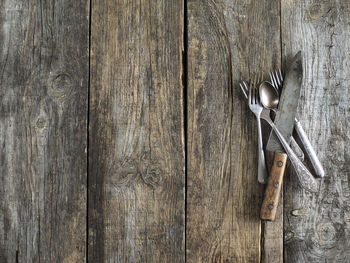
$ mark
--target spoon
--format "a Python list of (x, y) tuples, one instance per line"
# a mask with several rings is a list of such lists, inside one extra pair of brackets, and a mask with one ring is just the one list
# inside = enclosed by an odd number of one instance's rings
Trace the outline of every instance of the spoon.
[(266, 81), (265, 81), (261, 83), (259, 87), (259, 94), (262, 105), (266, 108), (272, 110), (276, 110), (277, 107), (279, 102), (279, 96), (278, 92), (270, 82)]
[[(264, 108), (274, 111), (276, 114), (277, 107), (279, 103), (279, 94), (275, 87), (269, 82), (265, 81), (260, 84), (259, 89), (259, 93), (261, 104), (262, 104)], [(302, 160), (304, 160), (304, 154), (303, 152), (292, 136), (291, 139), (290, 143), (292, 148), (298, 157)]]

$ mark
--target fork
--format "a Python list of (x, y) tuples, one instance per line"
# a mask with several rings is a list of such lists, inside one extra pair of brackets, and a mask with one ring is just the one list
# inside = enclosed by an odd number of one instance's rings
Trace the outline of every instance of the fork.
[[(314, 169), (316, 175), (323, 178), (325, 173), (321, 163), (318, 158), (305, 132), (297, 118), (295, 118), (295, 129), (305, 149), (305, 151)], [(278, 71), (272, 72), (269, 73), (270, 77), (271, 83), (280, 95), (282, 87), (283, 79), (283, 77), (280, 68)]]
[(280, 132), (273, 122), (270, 117), (270, 110), (263, 111), (263, 106), (261, 105), (259, 96), (257, 92), (256, 93), (256, 88), (253, 88), (250, 86), (248, 98), (249, 108), (254, 112), (260, 112), (260, 117), (266, 121), (271, 127), (275, 132), (287, 154), (296, 172), (298, 178), (302, 187), (311, 192), (318, 192), (318, 186), (317, 182), (305, 165), (301, 162), (297, 156), (291, 148), (286, 140)]
[[(252, 102), (251, 100), (258, 98), (254, 95), (255, 96), (250, 96), (248, 102), (250, 110), (255, 114), (257, 120), (258, 140), (258, 182), (264, 184), (267, 182), (267, 173), (266, 166), (265, 157), (263, 149), (262, 135), (261, 126), (261, 114), (263, 110), (258, 104)], [(239, 84), (242, 90), (243, 90), (243, 86), (248, 90), (246, 82), (243, 81), (243, 82)]]

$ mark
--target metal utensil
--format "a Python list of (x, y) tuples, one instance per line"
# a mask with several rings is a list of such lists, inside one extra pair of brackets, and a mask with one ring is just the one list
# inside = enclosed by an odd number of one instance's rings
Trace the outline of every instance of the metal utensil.
[(265, 81), (261, 83), (259, 87), (259, 94), (261, 102), (261, 103), (264, 107), (265, 108), (270, 110), (274, 110), (276, 109), (279, 102), (279, 94), (278, 92), (270, 82), (266, 81)]
[[(257, 120), (258, 140), (258, 179), (259, 183), (265, 184), (267, 180), (267, 173), (266, 166), (265, 157), (263, 149), (262, 137), (261, 126), (261, 121), (260, 117), (262, 110), (260, 107), (257, 107), (253, 105), (249, 104), (249, 107), (251, 111), (255, 114)], [(243, 81), (240, 85), (240, 86), (243, 91), (243, 87), (247, 89), (248, 89), (247, 84)]]
[[(316, 175), (319, 177), (324, 177), (325, 173), (321, 163), (318, 158), (301, 124), (298, 120), (299, 119), (295, 118), (295, 129), (305, 149), (305, 151), (312, 165)], [(277, 71), (273, 72), (270, 73), (270, 78), (272, 86), (273, 86), (278, 93), (280, 93), (281, 88), (282, 90), (283, 77), (280, 69), (279, 69), (277, 74)]]
[(266, 120), (268, 124), (269, 124), (276, 134), (281, 143), (282, 146), (285, 150), (290, 160), (303, 187), (308, 190), (312, 192), (317, 192), (318, 186), (316, 181), (310, 172), (306, 167), (299, 159), (289, 145), (289, 144), (274, 123), (271, 119), (269, 110), (263, 111), (263, 107), (261, 104), (258, 93), (255, 88), (250, 87), (248, 96), (249, 106), (251, 110), (253, 109), (257, 112), (259, 111), (263, 113), (259, 116), (263, 119)]
[[(286, 150), (290, 151), (290, 149), (281, 144), (280, 135), (288, 141), (290, 138), (293, 130), (295, 117), (297, 109), (302, 80), (302, 61), (301, 52), (298, 52), (294, 58), (288, 71), (284, 83), (283, 82), (284, 87), (281, 94), (278, 111), (276, 113), (273, 127), (276, 127), (279, 132), (278, 136), (275, 128), (272, 130), (266, 147), (266, 150), (274, 152), (274, 161), (270, 173), (260, 214), (261, 219), (270, 220), (274, 220), (276, 213), (283, 179), (284, 171), (287, 159)], [(300, 160), (296, 159), (292, 156), (294, 164), (299, 180), (306, 180), (301, 182), (301, 185), (312, 192), (315, 186), (305, 179), (311, 174), (306, 172), (307, 170), (305, 166), (301, 165), (299, 167)], [(265, 119), (272, 123), (272, 122), (268, 115), (264, 115)]]
[[(302, 69), (301, 52), (299, 52), (294, 58), (289, 70), (288, 70), (280, 98), (279, 103), (278, 112), (277, 110), (274, 122), (285, 138), (289, 139), (292, 133), (294, 126), (294, 122), (298, 104), (300, 93), (303, 73)], [(277, 137), (274, 132), (271, 132), (267, 145), (266, 149), (270, 151), (282, 151), (283, 153), (283, 148)]]
[(300, 184), (302, 185), (302, 187), (312, 192), (317, 192), (318, 190), (318, 184), (317, 182), (310, 172), (306, 167), (299, 159), (292, 149), (291, 148), (286, 140), (273, 122), (270, 117), (268, 113), (264, 112), (261, 116), (261, 118), (267, 121), (271, 127), (275, 132), (280, 141), (288, 156), (295, 170), (297, 176), (298, 176)]
[[(277, 111), (277, 106), (279, 102), (279, 95), (278, 91), (270, 82), (266, 81), (265, 81), (260, 84), (259, 89), (259, 93), (261, 101), (262, 106), (264, 106), (264, 108), (272, 110), (275, 114)], [(304, 154), (302, 150), (297, 143), (292, 135), (291, 134), (290, 141), (290, 145), (292, 149), (296, 154), (300, 160), (304, 161)]]
[[(265, 81), (260, 84), (259, 89), (259, 93), (262, 105), (264, 106), (264, 108), (273, 110), (276, 114), (276, 107), (272, 107), (275, 105), (273, 104), (278, 104), (279, 100), (279, 96), (278, 91), (274, 88), (270, 82)], [(290, 141), (290, 145), (292, 149), (296, 154), (300, 160), (304, 161), (304, 153), (295, 140), (293, 136), (291, 136)], [(248, 88), (245, 86), (240, 84), (241, 89), (246, 98), (248, 98), (247, 93), (248, 95)], [(260, 92), (262, 86), (265, 86), (263, 85), (267, 85), (266, 90), (268, 90), (271, 86), (272, 90), (267, 91), (271, 94), (267, 94), (264, 92)]]

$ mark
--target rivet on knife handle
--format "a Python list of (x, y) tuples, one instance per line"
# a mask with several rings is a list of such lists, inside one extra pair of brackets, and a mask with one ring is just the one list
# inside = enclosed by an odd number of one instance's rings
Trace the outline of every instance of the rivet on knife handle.
[(280, 196), (280, 192), (282, 187), (284, 173), (287, 159), (287, 154), (283, 153), (275, 152), (274, 158), (273, 165), (268, 178), (268, 182), (265, 191), (264, 199), (261, 208), (260, 214), (260, 218), (264, 220), (274, 221), (275, 219), (277, 209)]
[(324, 177), (324, 175), (325, 173), (321, 163), (318, 158), (308, 138), (299, 121), (296, 118), (295, 123), (295, 130), (296, 130), (301, 141), (305, 149), (307, 155), (310, 160), (313, 167), (315, 171), (315, 174), (320, 177)]

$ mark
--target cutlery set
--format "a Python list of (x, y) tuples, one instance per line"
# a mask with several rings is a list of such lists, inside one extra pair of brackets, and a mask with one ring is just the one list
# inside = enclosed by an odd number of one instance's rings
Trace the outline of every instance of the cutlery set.
[[(248, 84), (244, 81), (240, 83), (240, 87), (248, 102), (249, 108), (255, 115), (257, 120), (258, 136), (258, 182), (267, 184), (260, 214), (261, 219), (273, 221), (275, 219), (286, 163), (288, 158), (293, 166), (301, 186), (305, 189), (311, 192), (318, 192), (318, 183), (310, 171), (303, 163), (304, 153), (295, 140), (292, 135), (293, 129), (295, 129), (307, 156), (311, 163), (315, 174), (319, 177), (324, 177), (324, 170), (306, 134), (296, 116), (298, 103), (302, 81), (302, 59), (300, 50), (294, 57), (290, 67), (287, 71), (284, 79), (280, 70), (269, 73), (270, 81), (264, 81), (257, 87), (252, 83)], [(271, 132), (266, 146), (266, 150), (274, 153), (274, 158), (272, 168), (268, 177), (267, 172), (263, 147), (261, 127), (261, 119), (265, 120), (271, 127)], [(275, 116), (273, 121), (270, 116), (271, 111)]]

